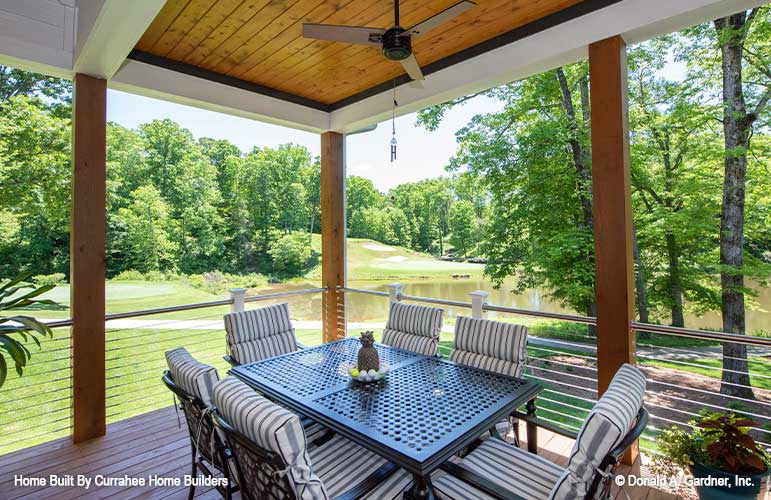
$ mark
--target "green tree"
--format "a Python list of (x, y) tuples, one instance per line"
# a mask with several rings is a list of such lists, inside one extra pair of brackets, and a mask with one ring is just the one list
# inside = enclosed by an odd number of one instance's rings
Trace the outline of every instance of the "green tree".
[(128, 205), (119, 209), (115, 217), (116, 233), (115, 250), (119, 255), (123, 270), (130, 269), (143, 272), (173, 270), (177, 259), (178, 246), (171, 236), (174, 231), (169, 208), (162, 198), (158, 189), (153, 186), (141, 186), (131, 193)]
[(469, 250), (473, 250), (476, 231), (476, 220), (474, 207), (471, 202), (463, 201), (456, 201), (450, 208), (449, 220), (450, 236), (449, 240), (451, 245), (465, 257), (467, 257)]
[(311, 249), (307, 242), (307, 238), (305, 234), (300, 232), (293, 232), (281, 236), (270, 244), (269, 253), (273, 263), (273, 268), (278, 272), (284, 274), (295, 275), (302, 274), (306, 269), (311, 257)]
[[(472, 175), (489, 190), (491, 198), (490, 219), (485, 228), (481, 250), (489, 259), (485, 271), (498, 286), (509, 276), (517, 276), (516, 289), (521, 290), (542, 286), (555, 298), (567, 306), (590, 315), (595, 315), (593, 231), (591, 192), (589, 133), (588, 70), (583, 63), (543, 73), (490, 91), (486, 94), (501, 102), (501, 111), (477, 116), (456, 133), (459, 147), (449, 169)], [(430, 129), (438, 124), (446, 110), (466, 101), (456, 100), (420, 113), (418, 122)]]

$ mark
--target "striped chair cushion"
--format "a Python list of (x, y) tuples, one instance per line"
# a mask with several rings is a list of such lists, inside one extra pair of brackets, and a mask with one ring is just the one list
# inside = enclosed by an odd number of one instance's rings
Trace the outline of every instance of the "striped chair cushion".
[(235, 429), (249, 438), (260, 447), (280, 455), (287, 465), (287, 476), (299, 499), (308, 500), (325, 500), (329, 498), (322, 482), (312, 469), (310, 456), (307, 449), (306, 437), (298, 416), (259, 395), (245, 384), (231, 376), (214, 385), (214, 401), (218, 410)]
[(330, 498), (334, 498), (356, 486), (367, 478), (372, 473), (386, 463), (385, 459), (337, 434), (333, 439), (321, 446), (309, 451), (314, 471), (320, 478)]
[(446, 474), (433, 481), (434, 490), (437, 498), (441, 500), (495, 500), (494, 498), (457, 478), (449, 474)]
[[(431, 474), (432, 483), (434, 484), (437, 497), (447, 500), (493, 500), (491, 497), (456, 479), (440, 469)], [(405, 491), (411, 489), (413, 482), (413, 475), (403, 469), (399, 469), (359, 500), (403, 500)]]
[(546, 500), (550, 493), (564, 471), (564, 469), (541, 457), (516, 447), (501, 440), (493, 438), (487, 440), (460, 462), (461, 466), (475, 473), (528, 500)]
[(527, 330), (525, 326), (482, 319), (477, 319), (459, 316), (456, 321), (454, 347), (451, 356), (451, 360), (457, 363), (499, 373), (505, 375), (517, 377), (521, 376), (527, 361)]
[(582, 498), (586, 495), (597, 470), (604, 457), (623, 440), (634, 424), (636, 416), (642, 406), (646, 387), (645, 375), (633, 365), (625, 364), (617, 372), (606, 391), (589, 414), (578, 434), (570, 455), (567, 468), (560, 478), (549, 500), (562, 500)]
[(288, 305), (284, 303), (246, 311), (227, 314), (224, 318), (227, 341), (231, 356), (239, 363), (244, 364), (295, 351), (297, 347), (294, 330), (289, 317)]
[(170, 372), (175, 383), (186, 392), (200, 399), (206, 406), (211, 406), (212, 402), (212, 388), (219, 380), (219, 376), (217, 370), (212, 366), (201, 363), (191, 356), (187, 350), (180, 347), (165, 353)]
[(443, 309), (396, 302), (392, 302), (390, 307), (389, 316), (384, 332), (382, 340), (384, 344), (426, 355), (435, 355), (442, 325)]

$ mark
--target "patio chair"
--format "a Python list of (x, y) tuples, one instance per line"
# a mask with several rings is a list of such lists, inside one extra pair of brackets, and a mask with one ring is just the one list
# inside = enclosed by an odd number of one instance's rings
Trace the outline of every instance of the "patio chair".
[(224, 358), (233, 366), (246, 364), (295, 351), (303, 346), (296, 341), (295, 332), (289, 317), (288, 304), (283, 303), (256, 309), (226, 314), (224, 320), (229, 354)]
[(643, 405), (646, 381), (641, 371), (634, 366), (626, 364), (619, 369), (609, 387), (589, 414), (578, 433), (562, 429), (536, 418), (521, 414), (517, 416), (553, 432), (576, 439), (565, 469), (541, 457), (511, 445), (498, 438), (487, 439), (470, 454), (457, 463), (445, 463), (442, 467), (448, 474), (438, 479), (434, 484), (439, 498), (445, 498), (442, 492), (471, 487), (475, 488), (472, 498), (489, 496), (502, 499), (530, 500), (605, 499), (610, 497), (612, 480), (617, 464), (624, 453), (641, 435), (647, 424), (648, 414)]
[[(504, 375), (512, 377), (521, 377), (527, 362), (527, 339), (528, 331), (525, 326), (482, 319), (458, 316), (455, 328), (453, 349), (450, 356), (450, 360), (456, 363), (498, 373)], [(511, 417), (498, 426), (498, 432), (505, 435), (511, 427), (515, 429), (515, 441), (519, 444), (518, 427), (515, 417)]]
[[(217, 490), (225, 499), (230, 499), (233, 492), (237, 491), (235, 469), (231, 467), (230, 453), (219, 433), (215, 432), (210, 413), (212, 387), (219, 379), (217, 371), (214, 367), (198, 362), (183, 348), (178, 348), (165, 353), (169, 369), (163, 373), (162, 381), (177, 397), (188, 427), (192, 453), (192, 476), (196, 477), (199, 471), (210, 478), (215, 476), (213, 469), (219, 471), (228, 481), (228, 487), (218, 486)], [(188, 498), (193, 499), (195, 492), (195, 485), (191, 485)]]
[(235, 457), (242, 498), (253, 500), (313, 499), (313, 500), (366, 498), (367, 492), (377, 487), (397, 470), (396, 466), (375, 454), (338, 435), (326, 444), (312, 449), (308, 448), (305, 434), (296, 415), (266, 399), (237, 379), (229, 377), (214, 386), (214, 398), (216, 407), (213, 411), (214, 422), (223, 432)]
[(396, 302), (392, 302), (390, 306), (389, 315), (382, 338), (382, 343), (394, 347), (429, 356), (436, 355), (443, 318), (443, 309)]

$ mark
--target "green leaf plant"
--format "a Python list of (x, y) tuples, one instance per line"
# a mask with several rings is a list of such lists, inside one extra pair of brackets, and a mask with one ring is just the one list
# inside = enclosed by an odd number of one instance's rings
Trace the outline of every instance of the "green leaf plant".
[(28, 273), (18, 276), (0, 285), (0, 387), (4, 385), (8, 374), (8, 367), (11, 362), (20, 377), (32, 356), (30, 351), (25, 344), (31, 340), (40, 348), (40, 338), (53, 337), (51, 327), (29, 316), (15, 314), (10, 316), (4, 316), (3, 312), (21, 309), (34, 305), (56, 305), (52, 300), (36, 298), (52, 289), (55, 285), (36, 286), (26, 282), (32, 274)]

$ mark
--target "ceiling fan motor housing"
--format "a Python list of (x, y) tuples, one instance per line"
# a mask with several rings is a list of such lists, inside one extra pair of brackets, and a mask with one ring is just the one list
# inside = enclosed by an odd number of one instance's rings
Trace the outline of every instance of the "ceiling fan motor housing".
[(386, 31), (382, 37), (382, 52), (387, 59), (397, 61), (401, 61), (408, 58), (412, 54), (411, 41), (410, 37), (407, 35), (402, 35), (405, 30), (400, 27), (395, 27)]

